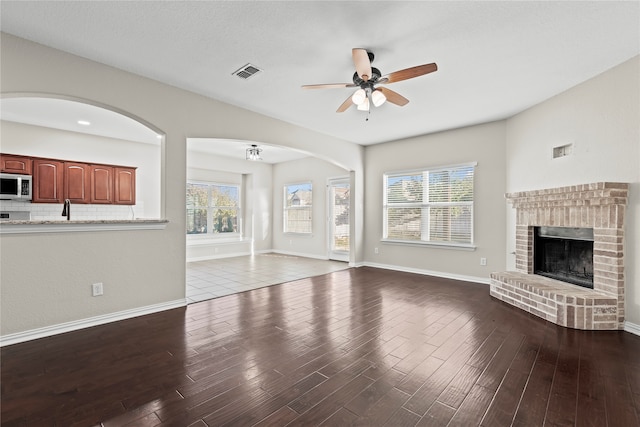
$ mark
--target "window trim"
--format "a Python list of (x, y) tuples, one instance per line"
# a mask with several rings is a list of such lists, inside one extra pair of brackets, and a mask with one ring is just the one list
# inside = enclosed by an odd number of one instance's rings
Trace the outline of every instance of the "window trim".
[[(313, 182), (311, 181), (302, 181), (298, 182), (285, 183), (283, 186), (283, 197), (282, 228), (283, 234), (295, 235), (302, 236), (311, 236), (313, 233), (313, 205), (314, 207), (313, 198), (314, 197)], [(287, 207), (287, 195), (288, 193), (287, 188), (291, 186), (295, 186), (308, 185), (310, 186), (311, 190), (311, 205), (309, 205), (311, 217), (310, 220), (310, 231), (306, 232), (291, 231), (287, 231), (287, 212), (293, 208)]]
[[(477, 166), (477, 161), (464, 163), (402, 170), (384, 172), (382, 176), (383, 186), (382, 226), (383, 230), (381, 242), (386, 243), (411, 246), (427, 246), (437, 248), (469, 250), (475, 250), (475, 193), (475, 170)], [(388, 238), (388, 219), (387, 214), (389, 206), (388, 199), (387, 183), (389, 177), (410, 175), (419, 173), (430, 172), (447, 171), (466, 167), (474, 167), (474, 184), (473, 201), (461, 202), (438, 202), (438, 206), (456, 205), (454, 206), (466, 205), (472, 207), (471, 236), (471, 242), (467, 243), (435, 241), (413, 240), (407, 240)], [(417, 207), (417, 203), (397, 203), (392, 207)], [(429, 206), (421, 202), (419, 206), (422, 208)]]
[[(237, 210), (238, 230), (237, 232), (216, 233), (211, 232), (203, 233), (189, 233), (185, 232), (188, 240), (198, 241), (201, 240), (218, 240), (239, 241), (243, 239), (243, 228), (242, 213), (243, 209), (242, 204), (242, 184), (238, 183), (212, 181), (198, 180), (193, 180), (187, 179), (187, 184), (193, 184), (211, 186), (219, 186), (236, 187), (238, 192), (238, 206)], [(212, 205), (205, 208), (208, 210), (213, 209)], [(189, 209), (185, 202), (185, 210)], [(207, 214), (207, 224), (209, 220), (209, 218)]]

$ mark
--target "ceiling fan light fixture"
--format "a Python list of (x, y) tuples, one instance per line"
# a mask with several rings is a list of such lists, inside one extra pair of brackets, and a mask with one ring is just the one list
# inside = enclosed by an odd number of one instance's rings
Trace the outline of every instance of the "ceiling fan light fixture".
[(356, 90), (352, 96), (352, 102), (357, 105), (359, 106), (360, 105), (367, 99), (366, 95), (366, 91), (364, 89), (360, 88), (360, 89)]
[(361, 111), (369, 111), (370, 107), (370, 104), (368, 96), (367, 98), (365, 98), (363, 102), (358, 105), (357, 109)]
[(374, 106), (378, 107), (385, 103), (387, 99), (383, 92), (377, 89), (372, 92), (371, 97), (371, 101), (373, 102)]
[(263, 160), (262, 159), (260, 155), (260, 154), (263, 150), (259, 148), (258, 147), (257, 145), (253, 144), (246, 150), (246, 160), (257, 161)]

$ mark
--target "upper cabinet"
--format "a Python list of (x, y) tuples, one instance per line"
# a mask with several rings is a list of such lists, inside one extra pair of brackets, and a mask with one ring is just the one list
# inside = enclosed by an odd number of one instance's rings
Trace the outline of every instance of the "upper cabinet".
[(27, 175), (32, 175), (32, 166), (33, 162), (32, 158), (23, 156), (19, 156), (6, 154), (0, 154), (0, 172), (5, 173), (13, 173)]
[(114, 199), (113, 200), (114, 177), (113, 172), (114, 168), (110, 166), (98, 165), (91, 165), (91, 204), (112, 204)]
[(135, 168), (115, 167), (114, 170), (114, 203), (117, 204), (131, 205), (135, 204), (136, 198), (136, 189), (135, 191), (136, 179), (135, 175), (136, 171)]
[(33, 175), (32, 198), (32, 203), (63, 203), (65, 198), (63, 192), (64, 188), (63, 183), (64, 177), (63, 162), (54, 160), (44, 159), (33, 159)]
[(69, 200), (73, 203), (91, 203), (90, 192), (91, 188), (90, 183), (90, 165), (82, 163), (70, 162), (64, 162), (64, 198)]
[(65, 199), (69, 199), (72, 203), (87, 204), (109, 204), (136, 205), (136, 168), (112, 165), (94, 164), (62, 160), (0, 154), (2, 172), (17, 173), (28, 175), (33, 175), (32, 203), (63, 203)]

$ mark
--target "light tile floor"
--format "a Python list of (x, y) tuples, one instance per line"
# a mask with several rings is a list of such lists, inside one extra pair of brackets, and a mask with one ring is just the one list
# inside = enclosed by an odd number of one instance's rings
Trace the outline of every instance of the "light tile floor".
[(189, 262), (186, 267), (186, 296), (189, 304), (214, 298), (300, 279), (324, 274), (349, 268), (348, 263), (344, 262), (322, 260), (270, 253), (250, 256), (244, 256), (203, 261)]

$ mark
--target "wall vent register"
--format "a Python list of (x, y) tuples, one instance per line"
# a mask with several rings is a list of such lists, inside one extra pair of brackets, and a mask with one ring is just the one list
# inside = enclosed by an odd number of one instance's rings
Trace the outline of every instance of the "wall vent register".
[(262, 71), (262, 70), (255, 66), (249, 63), (232, 73), (232, 75), (234, 75), (244, 80), (246, 80), (258, 73)]

